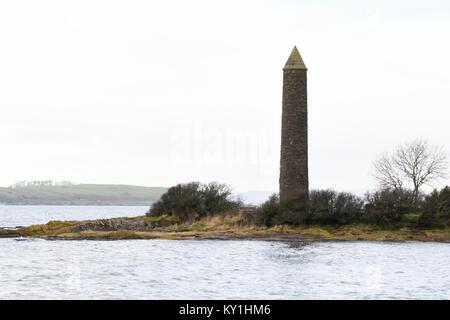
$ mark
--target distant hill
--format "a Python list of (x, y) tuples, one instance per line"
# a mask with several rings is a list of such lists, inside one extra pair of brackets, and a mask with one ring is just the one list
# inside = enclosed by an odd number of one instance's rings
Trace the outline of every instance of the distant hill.
[(157, 200), (168, 189), (161, 187), (148, 187), (125, 185), (79, 184), (73, 185), (51, 186), (32, 186), (9, 188), (0, 187), (0, 204), (19, 205), (148, 205)]

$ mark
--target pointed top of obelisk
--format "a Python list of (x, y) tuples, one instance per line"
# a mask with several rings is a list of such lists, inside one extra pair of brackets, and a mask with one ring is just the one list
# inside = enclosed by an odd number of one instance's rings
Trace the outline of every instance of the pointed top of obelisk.
[(283, 70), (296, 69), (301, 69), (305, 70), (307, 69), (299, 52), (296, 46), (294, 46), (294, 47), (283, 69)]

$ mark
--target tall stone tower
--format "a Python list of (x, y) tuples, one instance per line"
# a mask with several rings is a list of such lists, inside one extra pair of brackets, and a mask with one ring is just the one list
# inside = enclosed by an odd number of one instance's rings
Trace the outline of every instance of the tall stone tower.
[(306, 213), (308, 209), (309, 193), (308, 166), (308, 138), (307, 115), (307, 69), (299, 52), (295, 46), (283, 69), (282, 123), (281, 146), (280, 169), (280, 178), (279, 182), (280, 192), (280, 201), (299, 214)]

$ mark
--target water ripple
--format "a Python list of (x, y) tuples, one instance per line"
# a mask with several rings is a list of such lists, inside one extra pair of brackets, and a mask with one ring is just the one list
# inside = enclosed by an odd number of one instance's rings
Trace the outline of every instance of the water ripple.
[(177, 241), (159, 240), (137, 241), (46, 241), (42, 240), (22, 241), (15, 239), (0, 239), (0, 282), (2, 287), (0, 298), (7, 299), (213, 299), (443, 299), (450, 298), (450, 244), (409, 242), (405, 243), (360, 242), (312, 242), (217, 241)]

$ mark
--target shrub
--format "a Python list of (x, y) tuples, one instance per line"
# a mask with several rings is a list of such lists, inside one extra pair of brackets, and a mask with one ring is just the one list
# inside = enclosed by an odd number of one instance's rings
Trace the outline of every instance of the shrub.
[(280, 207), (279, 198), (278, 194), (273, 194), (267, 201), (257, 208), (255, 216), (255, 222), (260, 225), (271, 226), (275, 225), (275, 218), (280, 215)]
[(309, 211), (305, 212), (299, 212), (291, 208), (286, 203), (280, 204), (279, 197), (277, 194), (272, 195), (269, 200), (264, 203), (257, 209), (255, 221), (258, 224), (269, 226), (280, 224), (309, 224), (313, 223), (322, 224), (343, 224), (356, 222), (360, 220), (364, 203), (362, 199), (349, 193), (338, 193), (332, 190), (315, 190), (310, 193)]
[(211, 213), (215, 213), (224, 212), (236, 209), (239, 207), (239, 201), (231, 201), (232, 194), (232, 190), (228, 186), (223, 184), (219, 184), (215, 182), (212, 182), (203, 186), (201, 191), (203, 202), (204, 208), (204, 212), (208, 214)]
[(193, 219), (203, 217), (210, 214), (220, 213), (237, 209), (240, 205), (240, 201), (231, 200), (231, 190), (228, 186), (214, 182), (207, 184), (202, 184), (198, 182), (191, 182), (184, 184), (179, 184), (168, 189), (157, 202), (153, 203), (150, 210), (147, 214), (149, 216), (157, 216), (165, 214), (172, 215), (184, 219)]
[(366, 200), (365, 209), (363, 220), (368, 223), (387, 224), (397, 222), (401, 220), (403, 215), (409, 213), (420, 211), (420, 207), (421, 200), (416, 200), (415, 197), (414, 192), (403, 189), (383, 189), (372, 193), (367, 193), (365, 200)]
[(350, 193), (343, 192), (337, 193), (336, 191), (327, 189), (329, 190), (313, 190), (310, 194), (310, 222), (320, 224), (345, 224), (359, 222), (363, 211), (364, 201), (357, 196)]
[[(255, 220), (257, 224), (272, 226), (279, 224), (319, 224), (323, 225), (330, 224), (341, 225), (361, 222), (379, 224), (388, 224), (398, 222), (418, 223), (423, 202), (423, 195), (416, 199), (413, 191), (401, 189), (384, 189), (371, 193), (367, 193), (364, 199), (350, 193), (329, 190), (314, 190), (310, 192), (309, 211), (301, 212), (291, 209), (286, 203), (280, 204), (279, 196), (274, 194), (257, 209)], [(428, 212), (430, 212), (427, 217), (431, 220), (450, 221), (450, 188), (446, 188), (440, 192), (427, 197)]]
[(450, 187), (446, 186), (446, 187), (439, 191), (435, 190), (425, 198), (423, 206), (423, 213), (421, 218), (419, 222), (424, 225), (443, 225), (447, 226), (450, 221)]
[(260, 225), (271, 226), (285, 224), (291, 224), (295, 225), (307, 223), (309, 214), (301, 211), (296, 207), (297, 203), (295, 200), (293, 204), (290, 204), (289, 202), (281, 204), (280, 199), (278, 194), (273, 194), (270, 198), (259, 207), (257, 208), (255, 216), (255, 222)]
[(168, 191), (162, 195), (159, 201), (153, 203), (148, 215), (157, 215), (155, 216), (166, 214), (182, 217), (193, 216), (201, 209), (202, 203), (200, 187), (201, 187), (200, 182), (190, 182), (192, 183), (179, 184), (168, 189)]

